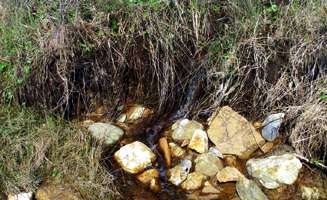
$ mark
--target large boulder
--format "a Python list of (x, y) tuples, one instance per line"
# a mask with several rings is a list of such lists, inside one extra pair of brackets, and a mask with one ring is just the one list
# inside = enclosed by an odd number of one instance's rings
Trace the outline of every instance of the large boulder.
[(192, 138), (194, 131), (198, 129), (203, 129), (203, 125), (198, 122), (193, 120), (183, 119), (178, 119), (172, 126), (172, 133), (171, 135), (174, 141), (179, 142), (185, 142), (185, 141), (189, 142)]
[(116, 152), (115, 152), (114, 156), (116, 160), (124, 170), (128, 172), (134, 174), (143, 171), (148, 165), (149, 167), (156, 158), (156, 156), (151, 150), (151, 149), (144, 144), (138, 141), (133, 142), (122, 147)]
[(265, 141), (259, 132), (258, 133), (251, 123), (250, 123), (243, 117), (229, 107), (227, 106), (221, 108), (216, 116), (212, 116), (209, 125), (208, 134), (209, 138), (216, 146), (222, 154), (227, 154), (236, 155), (242, 159), (246, 159), (255, 151), (262, 145), (266, 142)]
[(236, 189), (239, 196), (241, 200), (268, 200), (267, 196), (264, 194), (254, 181), (248, 179), (244, 177), (242, 177), (236, 184)]
[(120, 128), (116, 126), (109, 123), (105, 123), (97, 122), (98, 123), (94, 123), (88, 126), (88, 130), (90, 131), (94, 139), (101, 141), (108, 145), (112, 145), (116, 143), (124, 134), (124, 131)]
[(297, 178), (302, 165), (299, 159), (293, 154), (286, 154), (279, 156), (271, 156), (266, 158), (260, 159), (251, 159), (247, 161), (246, 166), (248, 172), (251, 176), (255, 178), (265, 187), (269, 189), (274, 189), (284, 184), (290, 185), (294, 183)]
[(200, 154), (195, 160), (195, 171), (203, 174), (210, 177), (215, 176), (219, 170), (221, 170), (223, 167), (223, 163), (215, 154), (208, 152), (209, 153)]
[(185, 159), (186, 160), (182, 160), (180, 164), (176, 165), (174, 168), (170, 169), (168, 173), (169, 173), (170, 176), (169, 181), (173, 184), (177, 186), (181, 184), (187, 177), (189, 173), (192, 166), (192, 161)]

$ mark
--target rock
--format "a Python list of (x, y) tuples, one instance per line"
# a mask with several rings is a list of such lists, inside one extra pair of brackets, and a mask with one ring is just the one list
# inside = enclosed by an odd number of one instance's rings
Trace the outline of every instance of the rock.
[(253, 125), (255, 129), (259, 129), (262, 128), (262, 122), (261, 121), (257, 121), (253, 123)]
[(182, 148), (176, 144), (174, 143), (169, 143), (169, 145), (171, 152), (172, 156), (178, 158), (183, 158), (185, 155), (186, 151)]
[(159, 179), (152, 179), (150, 183), (150, 189), (155, 192), (160, 192), (161, 188), (160, 184)]
[(227, 154), (236, 155), (242, 159), (246, 159), (265, 142), (260, 133), (256, 131), (252, 124), (248, 122), (245, 118), (240, 115), (227, 106), (221, 108), (218, 114), (214, 117), (209, 125), (208, 134), (209, 138), (216, 146), (223, 155)]
[(297, 177), (302, 165), (299, 159), (293, 154), (286, 154), (279, 156), (271, 156), (266, 158), (260, 159), (251, 159), (247, 161), (246, 166), (248, 173), (253, 177), (259, 180), (260, 183), (265, 187), (269, 189), (274, 189), (278, 187), (282, 184), (286, 184), (288, 185), (292, 184), (296, 181)]
[(302, 199), (307, 200), (318, 200), (322, 198), (319, 189), (315, 187), (311, 187), (301, 186), (300, 188)]
[(206, 181), (204, 184), (204, 186), (201, 192), (203, 194), (219, 194), (221, 191), (214, 186), (210, 181)]
[(181, 184), (187, 177), (189, 173), (192, 166), (192, 162), (189, 160), (185, 160), (187, 159), (183, 160), (182, 160), (180, 164), (169, 170), (170, 177), (169, 180), (172, 183), (177, 186)]
[(29, 192), (27, 193), (11, 194), (8, 195), (8, 200), (32, 200), (33, 194), (32, 192)]
[(138, 141), (133, 142), (122, 147), (116, 152), (115, 152), (114, 156), (116, 160), (124, 170), (128, 172), (133, 174), (141, 172), (145, 167), (150, 166), (155, 159), (156, 159), (156, 155), (144, 144)]
[(37, 191), (35, 196), (37, 200), (57, 200), (61, 199), (68, 200), (82, 200), (82, 199), (79, 194), (75, 191), (74, 192), (73, 188), (67, 185), (61, 184), (45, 184), (47, 185), (42, 185)]
[(203, 186), (202, 185), (205, 179), (205, 176), (202, 174), (198, 172), (193, 172), (188, 175), (186, 180), (181, 184), (181, 188), (187, 190), (194, 190), (198, 189)]
[(233, 167), (231, 167), (227, 166), (218, 172), (216, 176), (218, 181), (221, 182), (228, 182), (237, 181), (244, 176), (239, 170)]
[(157, 169), (151, 169), (144, 171), (144, 172), (136, 177), (139, 181), (145, 184), (149, 184), (150, 183), (152, 179), (156, 179), (159, 178), (160, 175)]
[(108, 145), (112, 145), (114, 144), (123, 136), (124, 132), (122, 129), (114, 125), (106, 123), (102, 123), (98, 122), (99, 123), (95, 123), (89, 126), (88, 129), (91, 133), (93, 137), (97, 140), (103, 141), (104, 143)]
[(204, 153), (208, 151), (208, 138), (206, 132), (201, 129), (196, 129), (194, 132), (192, 137), (188, 146), (188, 148), (192, 149), (198, 152), (199, 153)]
[(239, 196), (241, 200), (268, 200), (267, 196), (264, 194), (254, 181), (248, 179), (244, 177), (242, 177), (236, 184), (236, 189)]
[(161, 151), (163, 154), (166, 166), (169, 167), (171, 166), (171, 153), (168, 143), (167, 138), (163, 137), (159, 139), (159, 147)]
[(195, 171), (203, 174), (210, 177), (215, 176), (219, 170), (223, 168), (223, 162), (217, 157), (213, 154), (211, 153), (206, 153), (199, 155), (195, 160)]
[(122, 122), (122, 123), (126, 121), (127, 119), (127, 115), (125, 114), (121, 114), (117, 119), (118, 122)]
[(272, 150), (273, 146), (274, 148), (274, 143), (270, 142), (265, 143), (261, 148), (260, 148), (263, 153), (267, 153)]
[(198, 122), (193, 120), (183, 119), (178, 119), (172, 126), (172, 137), (174, 141), (179, 142), (189, 142), (192, 138), (193, 134), (196, 129), (203, 129), (203, 125)]
[(209, 153), (211, 153), (218, 157), (222, 159), (224, 158), (223, 154), (215, 147), (210, 147), (209, 149)]
[(146, 108), (140, 105), (134, 105), (130, 107), (129, 107), (126, 113), (125, 114), (128, 121), (134, 121), (139, 119), (142, 118), (143, 115), (146, 109)]
[(278, 113), (276, 114), (272, 114), (267, 117), (264, 121), (262, 125), (263, 127), (262, 131), (262, 135), (266, 140), (270, 141), (274, 141), (278, 135), (278, 131), (285, 115), (285, 113)]

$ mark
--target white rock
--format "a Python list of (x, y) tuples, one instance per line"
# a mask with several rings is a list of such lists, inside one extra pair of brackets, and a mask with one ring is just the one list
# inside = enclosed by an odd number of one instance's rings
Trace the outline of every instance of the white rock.
[(94, 138), (103, 142), (108, 145), (112, 145), (114, 144), (123, 136), (124, 132), (122, 129), (114, 125), (107, 123), (102, 123), (98, 122), (98, 123), (91, 124), (88, 128)]
[(222, 159), (224, 158), (223, 154), (219, 151), (220, 150), (215, 147), (210, 147), (209, 149), (209, 153), (211, 153), (216, 156)]
[(239, 196), (241, 200), (268, 200), (268, 198), (266, 196), (256, 184), (255, 182), (244, 177), (242, 177), (236, 184), (236, 189)]
[(188, 175), (186, 180), (181, 184), (181, 188), (187, 190), (194, 190), (198, 189), (202, 186), (205, 179), (205, 176), (202, 174), (198, 172), (193, 172)]
[(155, 159), (156, 159), (156, 155), (144, 144), (138, 141), (134, 142), (126, 145), (119, 149), (114, 155), (115, 158), (122, 168), (126, 171), (134, 174), (142, 171), (145, 167), (150, 166)]
[(181, 184), (187, 177), (189, 173), (192, 166), (192, 162), (190, 160), (184, 159), (186, 160), (182, 160), (180, 164), (179, 164), (173, 168), (169, 170), (170, 177), (169, 180), (172, 183), (177, 186)]
[(285, 154), (280, 156), (271, 156), (266, 158), (260, 159), (251, 159), (247, 161), (246, 166), (248, 173), (253, 177), (259, 180), (260, 183), (265, 187), (269, 189), (274, 189), (278, 187), (283, 184), (289, 184), (287, 185), (293, 184), (296, 180), (302, 165), (298, 158), (293, 154)]
[(219, 182), (227, 182), (236, 181), (241, 180), (239, 179), (243, 177), (243, 174), (237, 169), (233, 167), (227, 166), (218, 172), (216, 177)]
[(199, 153), (204, 153), (208, 151), (208, 140), (207, 133), (201, 129), (196, 129), (194, 132), (192, 137), (188, 146), (188, 148), (192, 149), (198, 152)]
[(192, 139), (193, 134), (196, 129), (203, 129), (203, 125), (198, 122), (193, 120), (183, 119), (178, 119), (172, 126), (172, 137), (174, 141), (179, 142), (189, 141), (188, 142)]
[(185, 150), (176, 144), (174, 143), (169, 143), (169, 146), (173, 157), (179, 158), (183, 158), (185, 156), (186, 152)]
[(31, 192), (27, 193), (21, 193), (13, 195), (11, 194), (8, 195), (8, 200), (31, 200), (33, 195), (33, 193)]
[(266, 140), (271, 141), (275, 140), (279, 133), (278, 132), (278, 131), (280, 127), (282, 122), (285, 115), (285, 113), (279, 113), (275, 114), (272, 114), (267, 117), (264, 121), (262, 125), (263, 127), (262, 131), (262, 135)]

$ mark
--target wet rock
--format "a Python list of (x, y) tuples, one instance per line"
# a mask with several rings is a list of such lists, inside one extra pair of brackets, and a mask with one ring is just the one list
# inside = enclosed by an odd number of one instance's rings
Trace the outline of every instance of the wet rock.
[(231, 167), (227, 166), (218, 172), (216, 177), (219, 182), (228, 182), (237, 181), (244, 176), (239, 170), (233, 167)]
[[(301, 195), (302, 199), (307, 200), (317, 200), (322, 199), (324, 198), (322, 194), (321, 195), (321, 191), (319, 191), (319, 189), (315, 187), (310, 187), (302, 186), (300, 187)], [(327, 193), (327, 190), (326, 191)]]
[(192, 138), (194, 131), (198, 129), (203, 129), (203, 125), (198, 122), (193, 120), (183, 119), (178, 119), (172, 126), (172, 137), (174, 141), (179, 142), (189, 142)]
[(144, 172), (136, 177), (139, 181), (145, 184), (149, 184), (150, 183), (152, 179), (156, 179), (159, 178), (160, 175), (157, 169), (151, 169), (144, 171)]
[(169, 145), (171, 152), (172, 156), (178, 158), (183, 158), (185, 155), (186, 151), (182, 148), (176, 144), (174, 143), (169, 143)]
[(177, 186), (181, 184), (187, 177), (189, 173), (192, 166), (192, 162), (189, 160), (185, 160), (187, 159), (183, 160), (182, 160), (180, 164), (179, 164), (173, 168), (169, 170), (170, 177), (169, 180), (172, 183)]
[(144, 118), (150, 115), (152, 112), (150, 109), (145, 107), (141, 105), (136, 104), (128, 107), (125, 112), (120, 115), (117, 120), (117, 121), (124, 122), (133, 122), (142, 118)]
[(210, 147), (209, 149), (209, 153), (211, 153), (218, 157), (222, 159), (224, 158), (223, 154), (215, 147)]
[(195, 160), (195, 171), (203, 174), (210, 177), (215, 176), (219, 170), (223, 168), (223, 163), (218, 157), (211, 153), (206, 153), (199, 155)]
[(68, 200), (82, 200), (82, 199), (77, 192), (73, 190), (73, 188), (67, 185), (61, 184), (62, 185), (56, 184), (48, 184), (40, 187), (37, 191), (35, 196), (37, 200), (57, 200), (61, 199)]
[(102, 123), (98, 122), (98, 123), (91, 124), (88, 128), (92, 135), (96, 140), (102, 141), (106, 144), (108, 145), (112, 145), (114, 144), (123, 136), (124, 132), (122, 129), (114, 125), (106, 123)]
[(136, 177), (138, 180), (144, 184), (149, 186), (151, 190), (155, 192), (159, 192), (161, 189), (159, 179), (160, 175), (157, 169), (149, 169), (144, 172)]
[(221, 191), (213, 185), (210, 181), (206, 181), (204, 184), (204, 186), (201, 192), (203, 194), (219, 194)]
[(269, 189), (274, 189), (278, 187), (282, 184), (286, 184), (288, 185), (293, 184), (296, 180), (300, 170), (302, 166), (301, 162), (296, 158), (294, 154), (285, 154), (281, 156), (271, 156), (266, 158), (260, 159), (251, 159), (247, 161), (246, 166), (248, 173), (253, 177), (259, 180), (260, 183), (265, 187)]
[(167, 167), (170, 167), (171, 165), (171, 154), (170, 147), (169, 147), (167, 139), (164, 137), (159, 139), (159, 147), (164, 156), (165, 162)]
[(26, 193), (12, 194), (9, 194), (7, 199), (10, 200), (32, 200), (33, 194), (32, 192), (30, 192)]
[(254, 181), (248, 179), (244, 177), (242, 177), (236, 184), (236, 189), (239, 196), (241, 200), (268, 200), (267, 196), (264, 194)]
[(243, 117), (226, 105), (225, 107), (221, 108), (219, 112), (211, 121), (209, 125), (208, 134), (209, 138), (216, 146), (223, 155), (227, 154), (236, 155), (242, 159), (246, 159), (265, 142), (260, 133), (256, 131), (252, 124), (250, 123)]
[(155, 159), (156, 159), (156, 155), (144, 144), (138, 141), (133, 142), (122, 147), (116, 152), (115, 152), (114, 156), (116, 160), (124, 170), (128, 172), (133, 174), (141, 172), (145, 167), (150, 166)]
[(198, 152), (199, 153), (204, 153), (208, 151), (208, 140), (207, 133), (201, 129), (196, 129), (194, 132), (192, 137), (188, 146), (188, 148), (192, 149)]
[(278, 131), (285, 115), (285, 113), (276, 113), (278, 114), (273, 114), (268, 116), (264, 121), (262, 125), (263, 126), (262, 131), (262, 135), (266, 140), (270, 141), (274, 141), (278, 135)]
[(261, 148), (260, 148), (263, 153), (267, 153), (270, 152), (273, 148), (274, 147), (274, 143), (270, 142), (265, 143)]
[(181, 184), (181, 188), (187, 190), (194, 190), (198, 189), (202, 186), (205, 179), (205, 176), (202, 174), (198, 172), (193, 172), (188, 175), (186, 180)]

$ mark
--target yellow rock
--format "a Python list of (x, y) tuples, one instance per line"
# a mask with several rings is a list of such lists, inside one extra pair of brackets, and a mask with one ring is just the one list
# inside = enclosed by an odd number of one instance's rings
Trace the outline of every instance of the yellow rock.
[(260, 148), (263, 153), (267, 153), (267, 152), (271, 151), (274, 146), (274, 143), (272, 142), (268, 142), (266, 143)]
[(159, 178), (159, 172), (155, 169), (151, 169), (147, 170), (141, 174), (137, 176), (137, 179), (141, 182), (145, 184), (149, 184), (150, 183), (152, 179), (156, 179)]
[(181, 188), (187, 190), (195, 190), (200, 188), (201, 186), (202, 188), (203, 183), (205, 180), (205, 176), (202, 174), (198, 172), (193, 172), (188, 175), (186, 180), (181, 184)]
[(170, 146), (171, 153), (173, 157), (182, 158), (185, 156), (186, 151), (182, 148), (176, 144), (174, 143), (169, 143), (169, 148)]
[(214, 186), (210, 181), (206, 181), (204, 184), (204, 186), (201, 192), (201, 193), (206, 194), (219, 194), (221, 191)]
[(256, 150), (265, 143), (265, 141), (259, 132), (254, 128), (252, 124), (243, 117), (229, 107), (225, 106), (220, 109), (218, 114), (214, 117), (211, 117), (212, 119), (209, 126), (208, 133), (209, 138), (216, 146), (223, 155), (229, 154), (237, 156), (242, 159), (246, 159)]
[(170, 167), (171, 165), (171, 152), (166, 137), (163, 137), (159, 139), (159, 147), (160, 149), (163, 153), (165, 161), (167, 167)]
[(208, 151), (208, 138), (206, 132), (201, 129), (196, 129), (194, 132), (192, 137), (188, 146), (189, 148), (194, 150), (198, 152), (199, 153), (204, 153)]
[(155, 192), (160, 192), (161, 188), (160, 186), (159, 179), (152, 179), (150, 183), (150, 189)]
[(216, 177), (219, 182), (225, 182), (238, 181), (242, 176), (243, 178), (243, 174), (241, 174), (237, 168), (227, 166), (218, 172)]

